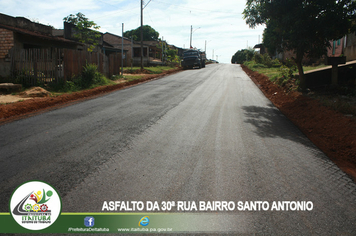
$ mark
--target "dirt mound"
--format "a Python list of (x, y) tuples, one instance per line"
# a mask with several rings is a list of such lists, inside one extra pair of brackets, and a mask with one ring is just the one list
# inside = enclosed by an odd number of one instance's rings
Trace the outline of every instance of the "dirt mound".
[(54, 97), (46, 97), (26, 100), (24, 101), (8, 104), (0, 104), (0, 125), (4, 123), (30, 115), (48, 109), (54, 109), (60, 106), (73, 102), (94, 97), (97, 96), (133, 85), (146, 81), (159, 78), (169, 74), (172, 74), (181, 70), (180, 68), (176, 68), (157, 75), (148, 75), (143, 78), (114, 85), (108, 86), (103, 86), (88, 90), (86, 90), (69, 94), (64, 94), (60, 96)]
[(30, 88), (30, 89), (23, 92), (19, 94), (20, 96), (25, 97), (48, 97), (52, 95), (51, 93), (44, 89), (40, 87), (32, 87), (34, 88)]
[(335, 163), (345, 172), (351, 176), (356, 182), (356, 119), (344, 115), (322, 105), (316, 100), (304, 96), (300, 93), (296, 92), (292, 92), (288, 94), (281, 88), (270, 81), (266, 76), (250, 70), (246, 67), (242, 65), (243, 70), (245, 71), (261, 90), (273, 103), (285, 115), (320, 149)]

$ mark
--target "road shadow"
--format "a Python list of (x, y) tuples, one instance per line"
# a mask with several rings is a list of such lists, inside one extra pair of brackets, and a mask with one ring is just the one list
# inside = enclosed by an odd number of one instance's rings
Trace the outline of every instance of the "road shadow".
[(314, 144), (310, 140), (287, 118), (275, 107), (271, 103), (268, 107), (252, 106), (244, 106), (242, 107), (245, 112), (245, 116), (246, 118), (245, 122), (255, 126), (255, 130), (254, 133), (263, 138), (278, 138), (287, 139), (292, 141), (297, 142), (309, 147), (315, 148)]

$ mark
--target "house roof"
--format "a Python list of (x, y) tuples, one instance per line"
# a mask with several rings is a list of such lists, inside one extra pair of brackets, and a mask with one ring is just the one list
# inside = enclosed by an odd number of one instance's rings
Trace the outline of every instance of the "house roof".
[(131, 41), (131, 39), (129, 38), (120, 36), (109, 32), (105, 32), (107, 33), (104, 33), (104, 36), (106, 34), (114, 36), (119, 38), (123, 38), (123, 39)]
[(257, 48), (263, 48), (264, 46), (262, 43), (261, 44), (257, 44), (253, 47), (254, 49)]
[[(120, 52), (123, 50), (120, 48), (116, 48), (112, 45), (109, 43), (105, 41), (103, 43), (103, 48), (105, 51), (109, 51)], [(125, 50), (125, 49), (122, 51), (126, 52), (129, 50)]]
[(38, 32), (25, 29), (11, 26), (2, 24), (0, 24), (0, 28), (2, 28), (10, 30), (17, 33), (28, 35), (35, 37), (37, 37), (43, 39), (54, 41), (71, 44), (78, 44), (82, 45), (82, 44), (77, 42), (60, 37), (58, 37), (50, 35), (43, 34)]

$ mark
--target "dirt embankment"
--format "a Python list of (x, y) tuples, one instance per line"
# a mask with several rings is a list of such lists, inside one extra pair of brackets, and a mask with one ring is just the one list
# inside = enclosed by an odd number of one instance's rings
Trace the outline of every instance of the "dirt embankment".
[(267, 98), (269, 98), (278, 109), (285, 115), (320, 149), (335, 163), (345, 172), (351, 176), (356, 183), (356, 119), (353, 117), (348, 117), (322, 105), (316, 100), (304, 96), (297, 92), (286, 93), (283, 89), (270, 81), (267, 76), (255, 72), (242, 65), (243, 69), (263, 92)]
[(0, 104), (0, 125), (10, 121), (14, 120), (34, 114), (49, 109), (54, 109), (58, 107), (64, 106), (69, 103), (78, 101), (102, 95), (103, 94), (124, 88), (147, 81), (163, 77), (164, 76), (175, 73), (181, 70), (180, 68), (170, 70), (166, 71), (160, 74), (150, 74), (145, 76), (141, 79), (137, 79), (132, 81), (128, 81), (114, 85), (97, 87), (97, 88), (62, 95), (54, 97), (46, 97), (42, 98), (30, 99), (14, 103), (8, 104)]

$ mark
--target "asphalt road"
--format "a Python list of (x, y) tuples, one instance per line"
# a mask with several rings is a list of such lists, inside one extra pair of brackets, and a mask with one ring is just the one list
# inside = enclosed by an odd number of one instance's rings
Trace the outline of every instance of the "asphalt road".
[(208, 65), (205, 69), (188, 70), (164, 78), (111, 93), (101, 97), (0, 126), (0, 184), (1, 194), (0, 211), (7, 212), (9, 199), (16, 186), (33, 179), (46, 181), (58, 190), (62, 198), (62, 212), (101, 212), (103, 201), (232, 201), (236, 202), (265, 201), (271, 203), (275, 201), (308, 201), (314, 203), (311, 211), (253, 211), (209, 212), (201, 215), (205, 222), (205, 229), (211, 232), (219, 232), (306, 235), (310, 234), (329, 235), (356, 235), (356, 185), (318, 149), (284, 116), (264, 96), (238, 65)]

